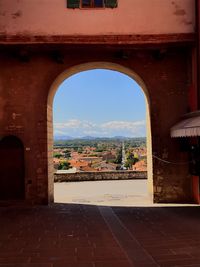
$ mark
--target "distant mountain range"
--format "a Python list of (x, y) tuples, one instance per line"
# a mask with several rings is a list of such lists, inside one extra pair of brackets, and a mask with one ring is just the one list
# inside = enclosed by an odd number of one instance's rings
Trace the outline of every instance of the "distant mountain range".
[(56, 135), (55, 137), (54, 135), (54, 139), (55, 141), (62, 140), (78, 140), (76, 139), (81, 140), (95, 140), (99, 139), (100, 140), (105, 139), (103, 140), (108, 139), (112, 139), (125, 140), (135, 138), (133, 139), (142, 138), (146, 138), (144, 137), (127, 137), (121, 136), (105, 137), (96, 137), (90, 136), (76, 137), (60, 135)]
[(55, 137), (54, 135), (54, 140), (72, 140), (76, 139), (76, 138), (69, 136), (60, 135), (56, 135)]

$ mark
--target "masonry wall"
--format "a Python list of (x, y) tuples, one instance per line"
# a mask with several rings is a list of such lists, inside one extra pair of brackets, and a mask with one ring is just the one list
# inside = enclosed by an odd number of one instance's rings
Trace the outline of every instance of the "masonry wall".
[(66, 173), (54, 173), (54, 182), (64, 182), (83, 181), (91, 181), (118, 180), (140, 179), (147, 179), (147, 172), (126, 171), (110, 171), (108, 172), (86, 172)]
[[(154, 155), (168, 161), (176, 162), (189, 160), (186, 152), (181, 152), (179, 140), (170, 138), (170, 129), (188, 109), (188, 89), (191, 83), (190, 74), (190, 48), (181, 47), (168, 49), (162, 58), (155, 57), (154, 51), (148, 50), (134, 50), (129, 53), (128, 59), (124, 59), (119, 56), (119, 50), (112, 48), (91, 48), (88, 50), (82, 47), (61, 49), (63, 56), (63, 60), (62, 64), (56, 61), (54, 55), (55, 48), (49, 49), (38, 46), (27, 46), (26, 48), (29, 52), (29, 59), (25, 60), (19, 56), (21, 51), (18, 46), (13, 46), (9, 48), (1, 47), (0, 60), (0, 137), (7, 135), (17, 135), (22, 141), (25, 148), (25, 176), (26, 200), (36, 203), (47, 203), (49, 199), (53, 199), (53, 180), (48, 181), (48, 176), (47, 105), (47, 100), (51, 85), (58, 75), (70, 67), (83, 63), (98, 61), (103, 61), (116, 63), (129, 68), (134, 71), (142, 78), (146, 85), (149, 94), (152, 135), (152, 151)], [(191, 177), (188, 172), (188, 165), (181, 165), (167, 164), (154, 158), (153, 167), (154, 199), (158, 202), (192, 202), (191, 181)]]
[(195, 30), (195, 0), (118, 0), (118, 7), (113, 9), (88, 9), (84, 10), (78, 9), (67, 9), (66, 4), (67, 0), (0, 0), (0, 35), (16, 35), (26, 36), (36, 36), (40, 35), (44, 36), (86, 35), (102, 35), (147, 34), (159, 34), (182, 33), (193, 33)]

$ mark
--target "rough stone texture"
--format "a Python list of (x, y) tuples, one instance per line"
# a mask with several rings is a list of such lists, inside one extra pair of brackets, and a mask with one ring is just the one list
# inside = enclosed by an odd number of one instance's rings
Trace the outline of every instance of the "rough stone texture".
[(111, 172), (87, 172), (67, 173), (54, 173), (54, 182), (82, 181), (86, 181), (105, 180), (119, 180), (138, 179), (147, 179), (147, 172), (143, 172), (123, 171), (113, 171), (115, 172), (109, 171)]
[[(0, 63), (0, 136), (15, 135), (22, 140), (25, 150), (25, 178), (26, 200), (35, 203), (47, 203), (53, 199), (53, 175), (52, 162), (47, 159), (52, 157), (52, 116), (49, 112), (47, 117), (47, 100), (51, 85), (59, 74), (71, 67), (79, 64), (91, 62), (112, 62), (128, 68), (137, 73), (145, 83), (149, 95), (152, 136), (152, 154), (169, 161), (176, 162), (188, 161), (187, 153), (181, 151), (179, 141), (170, 138), (170, 129), (188, 109), (188, 89), (191, 85), (191, 75), (190, 71), (191, 53), (191, 47), (176, 47), (166, 49), (164, 55), (158, 57), (155, 49), (143, 50), (129, 50), (128, 57), (124, 58), (120, 48), (110, 46), (100, 47), (80, 46), (72, 47), (58, 46), (33, 45), (31, 46), (15, 46), (7, 47), (1, 46)], [(167, 164), (154, 158), (153, 167), (154, 199), (158, 202), (187, 202), (192, 201), (191, 180), (188, 170), (188, 164), (183, 165)], [(56, 50), (62, 54), (62, 62), (55, 57)], [(48, 109), (50, 112), (52, 106), (48, 105)], [(47, 137), (47, 125), (48, 130), (49, 144)], [(22, 52), (26, 50), (26, 58)]]

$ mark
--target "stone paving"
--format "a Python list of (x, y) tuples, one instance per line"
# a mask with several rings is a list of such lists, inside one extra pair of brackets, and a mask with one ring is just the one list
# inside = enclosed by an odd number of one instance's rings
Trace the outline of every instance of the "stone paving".
[(0, 267), (125, 267), (184, 266), (200, 266), (200, 208), (198, 207), (123, 207), (111, 207), (74, 204), (54, 204), (51, 206), (39, 206), (30, 207), (23, 205), (0, 206)]
[(108, 206), (127, 206), (151, 205), (153, 197), (149, 195), (148, 184), (147, 180), (119, 180), (113, 181), (98, 181), (70, 182), (54, 183), (54, 199), (56, 203), (62, 203), (85, 204), (97, 205)]

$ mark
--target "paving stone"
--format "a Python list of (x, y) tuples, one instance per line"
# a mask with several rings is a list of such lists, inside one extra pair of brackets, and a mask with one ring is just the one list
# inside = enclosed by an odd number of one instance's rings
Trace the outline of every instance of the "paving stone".
[(127, 261), (102, 261), (98, 262), (95, 262), (95, 267), (133, 267), (131, 263)]
[(30, 257), (23, 257), (11, 256), (13, 257), (9, 256), (5, 256), (7, 257), (0, 257), (0, 264), (20, 264), (29, 263), (30, 261)]
[(95, 267), (94, 263), (92, 262), (76, 262), (74, 263), (57, 263), (53, 264), (53, 267)]
[(104, 208), (105, 213), (100, 212), (98, 207), (94, 206), (59, 204), (55, 204), (51, 206), (36, 207), (12, 206), (0, 208), (0, 267), (116, 267), (149, 267), (192, 266), (200, 267), (200, 211), (199, 207), (191, 208), (133, 208), (112, 207)]
[(37, 264), (39, 263), (35, 264), (30, 263), (24, 264), (18, 264), (14, 263), (16, 264), (0, 264), (0, 267), (53, 267), (53, 264), (49, 263), (51, 264)]

